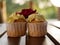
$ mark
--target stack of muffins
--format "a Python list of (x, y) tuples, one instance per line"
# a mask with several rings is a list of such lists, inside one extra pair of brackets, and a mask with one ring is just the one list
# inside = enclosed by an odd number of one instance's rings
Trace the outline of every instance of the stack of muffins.
[(26, 17), (25, 19), (25, 16), (20, 14), (14, 14), (10, 16), (9, 15), (7, 26), (7, 35), (10, 37), (17, 37), (24, 36), (26, 34), (26, 30), (28, 30), (28, 35), (34, 37), (41, 37), (46, 35), (47, 33), (47, 23), (44, 17), (42, 17), (44, 16), (37, 13), (32, 13), (34, 14), (30, 14), (27, 19)]

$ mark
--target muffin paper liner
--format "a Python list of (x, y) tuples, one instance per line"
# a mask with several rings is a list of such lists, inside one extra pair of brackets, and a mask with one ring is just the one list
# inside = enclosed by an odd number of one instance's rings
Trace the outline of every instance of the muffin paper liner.
[(47, 33), (47, 22), (41, 22), (39, 23), (28, 23), (28, 35), (32, 36), (33, 37), (38, 37), (45, 36)]
[(26, 22), (18, 22), (14, 23), (8, 23), (6, 24), (7, 30), (7, 35), (10, 37), (19, 37), (25, 35), (26, 31)]

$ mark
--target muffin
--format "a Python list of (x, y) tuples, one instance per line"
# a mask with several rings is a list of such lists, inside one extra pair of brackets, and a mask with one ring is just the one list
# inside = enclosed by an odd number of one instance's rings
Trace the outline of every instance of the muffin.
[(26, 21), (24, 16), (22, 15), (18, 15), (14, 14), (10, 16), (9, 17), (7, 21), (8, 22), (6, 28), (7, 26), (7, 35), (10, 37), (19, 37), (25, 35), (26, 31)]
[(28, 35), (34, 37), (41, 37), (46, 35), (47, 33), (47, 23), (44, 17), (42, 16), (44, 15), (35, 14), (33, 14), (29, 16), (28, 19)]

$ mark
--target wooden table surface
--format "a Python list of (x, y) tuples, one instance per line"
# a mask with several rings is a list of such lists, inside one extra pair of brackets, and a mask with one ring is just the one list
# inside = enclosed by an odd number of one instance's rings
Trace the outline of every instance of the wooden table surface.
[(60, 29), (60, 21), (56, 20), (56, 21), (49, 22), (50, 24), (51, 25), (55, 27)]
[(19, 38), (8, 38), (7, 34), (6, 34), (1, 38), (0, 39), (0, 45), (56, 45), (47, 37), (49, 36), (41, 37), (36, 37), (38, 38), (34, 37), (36, 38), (28, 36), (24, 36)]
[(48, 26), (49, 32), (48, 30), (49, 34), (50, 34), (54, 37), (59, 44), (60, 44), (60, 21), (56, 20), (56, 21), (49, 22), (49, 25), (52, 25), (50, 26)]
[(0, 35), (2, 35), (6, 30), (6, 24), (0, 24)]
[(47, 30), (47, 35), (44, 37), (37, 38), (26, 36), (25, 36), (18, 38), (8, 38), (7, 33), (4, 34), (0, 39), (0, 45), (60, 45), (60, 29), (57, 28), (51, 25), (48, 25)]
[(57, 28), (51, 25), (48, 25), (47, 32), (57, 41), (60, 45), (60, 29)]

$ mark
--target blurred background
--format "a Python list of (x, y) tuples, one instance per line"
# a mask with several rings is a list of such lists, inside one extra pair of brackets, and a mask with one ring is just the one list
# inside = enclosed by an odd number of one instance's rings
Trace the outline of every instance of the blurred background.
[(51, 0), (0, 0), (0, 22), (2, 22), (2, 20), (5, 22), (9, 15), (13, 14), (15, 12), (20, 11), (24, 8), (31, 8), (35, 10), (36, 9), (38, 13), (42, 14), (42, 16), (43, 14), (46, 19), (58, 19), (58, 13), (57, 15), (58, 9), (58, 8), (53, 5), (50, 1)]

